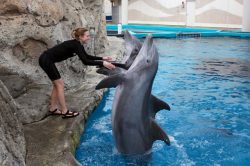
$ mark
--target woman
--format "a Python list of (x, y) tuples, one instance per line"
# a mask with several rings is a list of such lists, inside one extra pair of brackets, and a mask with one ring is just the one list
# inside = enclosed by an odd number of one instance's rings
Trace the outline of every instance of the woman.
[[(46, 73), (51, 80), (53, 84), (53, 89), (52, 89), (50, 105), (49, 112), (53, 115), (63, 115), (62, 118), (68, 118), (78, 116), (80, 112), (73, 112), (68, 110), (65, 102), (64, 89), (64, 83), (55, 65), (56, 62), (60, 62), (76, 55), (77, 54), (81, 61), (86, 65), (103, 66), (111, 70), (115, 68), (115, 66), (107, 61), (111, 61), (111, 57), (98, 57), (92, 56), (87, 54), (82, 44), (86, 43), (90, 39), (89, 34), (87, 29), (83, 28), (76, 28), (72, 33), (73, 40), (69, 40), (62, 43), (54, 47), (49, 49), (42, 54), (39, 59), (39, 64)], [(61, 106), (61, 110), (58, 109), (57, 104), (57, 100)]]

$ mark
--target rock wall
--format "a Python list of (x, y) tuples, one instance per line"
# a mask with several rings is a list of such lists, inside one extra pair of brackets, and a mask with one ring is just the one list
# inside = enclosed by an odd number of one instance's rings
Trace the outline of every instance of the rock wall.
[[(71, 39), (71, 31), (78, 27), (94, 27), (96, 32), (95, 40), (94, 42), (95, 46), (94, 53), (99, 54), (105, 50), (106, 42), (106, 35), (103, 8), (103, 0), (43, 0), (21, 0), (3, 0), (0, 5), (0, 78), (7, 87), (10, 93), (16, 101), (19, 113), (18, 114), (19, 118), (22, 123), (29, 123), (40, 120), (46, 113), (51, 84), (48, 78), (38, 65), (38, 58), (43, 51), (63, 41)], [(57, 65), (66, 85), (66, 90), (74, 86), (79, 85), (84, 79), (86, 69), (77, 56)], [(91, 44), (87, 44), (86, 48), (90, 49)]]
[(0, 113), (0, 163), (1, 166), (24, 166), (25, 164), (25, 157), (26, 153), (25, 146), (25, 141), (22, 126), (19, 121), (15, 115), (17, 112), (17, 110), (15, 102), (4, 85), (0, 79), (0, 104), (1, 108)]
[[(46, 75), (38, 65), (38, 58), (43, 51), (63, 41), (71, 39), (71, 31), (76, 28), (81, 27), (89, 28), (94, 26), (96, 34), (94, 44), (94, 48), (91, 48), (91, 44), (86, 45), (87, 51), (94, 50), (95, 54), (99, 54), (103, 53), (107, 45), (103, 8), (103, 0), (9, 0), (1, 0), (0, 7), (0, 101), (0, 165), (7, 166), (20, 166), (25, 165), (25, 161), (26, 149), (22, 125), (30, 124), (39, 121), (45, 117), (47, 113), (51, 88), (51, 83)], [(73, 57), (61, 63), (56, 64), (65, 82), (65, 89), (68, 90), (80, 85), (86, 83), (86, 72), (91, 72), (91, 68), (85, 67), (77, 57)]]

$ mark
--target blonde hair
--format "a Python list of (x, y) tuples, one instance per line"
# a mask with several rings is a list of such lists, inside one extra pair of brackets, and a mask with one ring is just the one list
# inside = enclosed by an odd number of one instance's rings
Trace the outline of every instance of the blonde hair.
[(73, 30), (71, 34), (72, 38), (79, 40), (79, 36), (86, 34), (84, 33), (88, 31), (86, 28), (75, 28), (77, 29)]

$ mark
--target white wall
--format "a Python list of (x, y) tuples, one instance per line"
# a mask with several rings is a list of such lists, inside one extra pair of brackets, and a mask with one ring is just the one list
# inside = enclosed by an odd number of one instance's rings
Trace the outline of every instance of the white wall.
[[(129, 0), (128, 11), (128, 23), (139, 24), (152, 24), (175, 25), (200, 26), (203, 27), (213, 27), (236, 28), (242, 28), (243, 6), (243, 0), (182, 0)], [(185, 8), (182, 7), (182, 2), (186, 3), (185, 4)], [(250, 1), (250, 0), (244, 0), (245, 1)]]
[(242, 31), (246, 32), (250, 32), (250, 0), (244, 0), (243, 5), (244, 3), (244, 9), (243, 16), (244, 14), (243, 19), (243, 26)]
[(113, 6), (112, 9), (112, 23), (117, 24), (121, 22), (121, 6)]
[(128, 21), (129, 23), (160, 24), (165, 24), (172, 25), (170, 24), (177, 25), (185, 25), (186, 20), (184, 19), (186, 14), (185, 8), (182, 8), (182, 1), (184, 0), (137, 0), (135, 1), (131, 0), (129, 1), (128, 10)]
[(203, 0), (198, 0), (196, 1), (196, 5), (195, 16), (196, 14), (195, 26), (217, 27), (232, 28), (241, 28), (242, 26), (243, 6), (243, 4), (236, 0), (214, 0), (201, 7), (199, 5), (200, 3), (204, 3)]
[(195, 22), (195, 0), (189, 0), (185, 1), (188, 3), (185, 4), (186, 10), (186, 26), (194, 26)]
[(110, 1), (111, 0), (104, 0), (104, 11), (106, 16), (111, 16), (112, 14), (112, 5)]

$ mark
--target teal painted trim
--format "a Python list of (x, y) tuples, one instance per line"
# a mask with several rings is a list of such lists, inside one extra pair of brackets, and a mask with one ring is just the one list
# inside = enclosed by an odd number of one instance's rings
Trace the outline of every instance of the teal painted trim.
[(203, 32), (202, 34), (201, 32), (201, 37), (217, 37), (219, 33), (220, 32)]
[(250, 38), (250, 33), (235, 32), (221, 32), (217, 35), (224, 37), (239, 37), (246, 38)]
[[(201, 32), (214, 31), (218, 31), (215, 29), (199, 28), (191, 28), (175, 27), (160, 26), (156, 26), (146, 25), (147, 26), (141, 25), (122, 25), (123, 30), (124, 29), (128, 29), (128, 30), (132, 29), (137, 30), (158, 31), (172, 31), (189, 32), (197, 32), (197, 31)], [(107, 30), (117, 30), (117, 25), (107, 25)]]
[[(146, 37), (149, 32), (154, 37), (161, 38), (159, 37), (166, 38), (176, 38), (177, 34), (180, 33), (186, 33), (184, 34), (193, 33), (200, 33), (201, 37), (235, 37), (246, 38), (250, 38), (250, 33), (245, 33), (238, 31), (239, 32), (222, 31), (214, 29), (200, 28), (193, 28), (173, 27), (161, 26), (139, 25), (124, 25), (122, 26), (123, 30), (129, 30), (130, 33), (138, 38), (142, 38)], [(117, 25), (107, 25), (106, 27), (108, 31), (117, 31)]]

